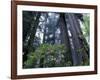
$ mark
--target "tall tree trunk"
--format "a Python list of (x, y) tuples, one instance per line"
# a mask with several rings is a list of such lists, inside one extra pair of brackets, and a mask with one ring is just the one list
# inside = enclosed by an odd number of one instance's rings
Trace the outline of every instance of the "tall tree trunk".
[(82, 51), (82, 55), (81, 53), (82, 56), (82, 59), (83, 63), (86, 63), (86, 61), (89, 61), (89, 46), (84, 36), (80, 25), (78, 20), (77, 15), (76, 17), (74, 13), (74, 17), (75, 21), (74, 21), (77, 25), (76, 26), (76, 30), (80, 44), (81, 44)]
[(82, 59), (80, 54), (82, 53), (78, 52), (79, 49), (81, 49), (81, 46), (79, 42), (77, 33), (76, 29), (76, 25), (78, 25), (74, 23), (75, 19), (72, 18), (74, 18), (73, 14), (74, 15), (73, 13), (68, 13), (67, 15), (68, 19), (67, 17), (68, 21), (67, 19), (69, 25), (69, 29), (71, 33), (71, 35), (72, 35), (70, 39), (70, 42), (72, 45), (71, 44), (72, 48), (72, 53), (73, 61), (73, 65), (80, 65), (82, 60), (80, 59)]
[[(60, 26), (61, 34), (61, 43), (64, 44), (65, 44), (67, 50), (67, 54), (65, 56), (66, 58), (67, 56), (66, 61), (68, 61), (68, 60), (72, 62), (72, 58), (70, 52), (71, 47), (68, 35), (68, 29), (66, 24), (65, 15), (64, 13), (61, 13), (59, 18), (59, 22), (58, 25)], [(67, 59), (68, 57), (69, 55), (69, 59)], [(66, 63), (67, 63), (68, 62), (66, 62)]]
[(28, 36), (29, 38), (29, 40), (28, 40), (26, 48), (25, 47), (26, 51), (25, 49), (26, 53), (25, 51), (23, 57), (23, 62), (27, 60), (27, 54), (31, 51), (33, 44), (34, 39), (36, 31), (38, 26), (39, 20), (41, 13), (37, 13), (37, 15), (36, 20), (32, 22), (30, 28), (31, 26), (30, 35)]
[[(83, 61), (83, 58), (85, 58), (87, 60), (87, 54), (86, 54), (86, 50), (85, 49), (83, 49), (85, 45), (85, 44), (83, 44), (84, 40), (80, 39), (80, 36), (83, 36), (81, 28), (80, 28), (80, 25), (78, 19), (76, 17), (75, 14), (72, 13), (69, 13), (67, 15), (68, 18), (67, 18), (67, 21), (69, 24), (70, 26), (69, 29), (72, 35), (71, 40), (72, 39), (72, 43), (73, 43), (73, 50), (74, 50), (74, 53), (72, 53), (72, 56), (73, 56), (73, 63), (74, 63), (74, 65), (81, 65)], [(83, 37), (84, 38), (84, 37)], [(84, 57), (83, 57), (84, 56)], [(75, 62), (76, 61), (76, 62)]]

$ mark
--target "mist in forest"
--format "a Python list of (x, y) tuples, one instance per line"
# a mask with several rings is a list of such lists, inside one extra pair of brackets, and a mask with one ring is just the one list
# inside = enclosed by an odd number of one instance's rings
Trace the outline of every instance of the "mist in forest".
[(23, 31), (23, 68), (39, 68), (56, 67), (61, 67), (78, 66), (88, 66), (89, 64), (89, 52), (90, 32), (90, 14), (86, 13), (67, 13), (49, 12), (45, 12), (27, 11), (23, 11)]

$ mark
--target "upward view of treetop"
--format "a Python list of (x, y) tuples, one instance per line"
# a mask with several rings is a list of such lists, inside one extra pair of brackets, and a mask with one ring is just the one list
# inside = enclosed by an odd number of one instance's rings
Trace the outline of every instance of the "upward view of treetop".
[(38, 68), (55, 67), (59, 67), (76, 66), (88, 66), (89, 64), (89, 41), (90, 33), (89, 35), (90, 19), (89, 14), (83, 13), (65, 13), (49, 12), (45, 12), (27, 11), (23, 11), (23, 68)]

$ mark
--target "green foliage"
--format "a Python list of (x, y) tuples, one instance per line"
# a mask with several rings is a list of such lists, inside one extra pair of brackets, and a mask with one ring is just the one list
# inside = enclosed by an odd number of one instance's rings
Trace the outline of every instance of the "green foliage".
[[(89, 59), (86, 53), (84, 52), (84, 48), (79, 48), (79, 49), (77, 49), (77, 52), (81, 54), (78, 54), (78, 55), (83, 54), (82, 56), (82, 60), (80, 66), (86, 66), (86, 65), (89, 65)], [(84, 53), (84, 54), (83, 54)]]
[(77, 52), (79, 53), (83, 52), (84, 48), (81, 48), (77, 49)]
[(86, 16), (86, 13), (83, 17), (84, 22), (83, 23), (84, 27), (83, 28), (83, 34), (85, 37), (88, 43), (89, 43), (89, 37), (90, 33), (89, 35), (90, 31), (90, 18), (88, 14)]
[(80, 65), (81, 66), (85, 66), (89, 65), (89, 60), (84, 60), (86, 61), (82, 61)]
[(30, 68), (45, 67), (56, 67), (67, 66), (71, 66), (72, 65), (71, 61), (66, 60), (68, 61), (66, 61), (65, 56), (66, 58), (65, 54), (68, 54), (68, 50), (66, 49), (65, 45), (61, 44), (60, 45), (54, 44), (55, 45), (47, 44), (42, 44), (33, 52), (29, 53), (28, 58), (28, 59), (24, 64), (24, 68)]

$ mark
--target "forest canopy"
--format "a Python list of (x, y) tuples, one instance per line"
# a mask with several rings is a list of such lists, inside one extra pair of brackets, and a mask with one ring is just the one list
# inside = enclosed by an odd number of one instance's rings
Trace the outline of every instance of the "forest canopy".
[(90, 17), (88, 13), (65, 13), (49, 12), (45, 12), (27, 11), (23, 11), (23, 49), (23, 68), (37, 68), (54, 67), (59, 67), (76, 66), (85, 66), (89, 65), (89, 41), (90, 33), (89, 35), (90, 21)]

